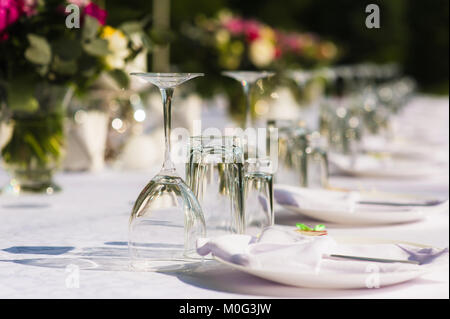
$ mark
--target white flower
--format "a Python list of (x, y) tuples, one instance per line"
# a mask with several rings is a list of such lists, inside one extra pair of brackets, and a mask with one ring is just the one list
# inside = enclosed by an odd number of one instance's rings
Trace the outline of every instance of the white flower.
[(130, 53), (128, 47), (128, 40), (125, 36), (121, 31), (108, 26), (103, 29), (102, 38), (108, 41), (108, 48), (110, 52), (105, 58), (105, 61), (108, 67), (114, 69), (121, 69), (125, 67), (125, 60)]
[(260, 67), (264, 67), (268, 65), (273, 61), (275, 57), (276, 51), (274, 44), (270, 40), (263, 38), (259, 38), (252, 42), (249, 49), (249, 55), (250, 59), (255, 66)]

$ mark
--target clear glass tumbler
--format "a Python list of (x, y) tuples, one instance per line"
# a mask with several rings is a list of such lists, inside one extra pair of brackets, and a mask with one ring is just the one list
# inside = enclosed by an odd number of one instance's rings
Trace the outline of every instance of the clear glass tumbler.
[(199, 201), (203, 211), (206, 227), (206, 233), (209, 238), (232, 233), (243, 233), (245, 224), (244, 220), (245, 216), (243, 195), (244, 187), (244, 173), (243, 169), (244, 159), (243, 152), (239, 141), (236, 137), (208, 136), (197, 136), (190, 139), (189, 152), (189, 159), (186, 165), (186, 179), (194, 194)]
[(266, 227), (274, 225), (274, 210), (273, 187), (273, 162), (269, 159), (264, 159), (252, 158), (245, 161), (244, 191), (245, 205), (245, 233), (256, 236)]
[(308, 145), (306, 149), (307, 163), (306, 183), (308, 188), (324, 188), (328, 187), (329, 177), (327, 147), (325, 138), (321, 137), (320, 133), (316, 131), (317, 132), (313, 132), (307, 136)]
[(307, 138), (308, 130), (305, 128), (297, 125), (295, 121), (281, 120), (270, 120), (268, 123), (268, 129), (271, 130), (278, 129), (278, 167), (275, 176), (275, 183), (282, 184), (306, 187), (307, 185), (307, 156), (306, 152), (307, 146)]

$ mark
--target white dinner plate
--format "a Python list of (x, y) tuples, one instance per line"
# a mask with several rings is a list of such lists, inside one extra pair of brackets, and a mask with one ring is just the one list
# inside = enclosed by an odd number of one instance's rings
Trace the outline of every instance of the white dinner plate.
[[(433, 207), (426, 207), (396, 206), (348, 204), (344, 198), (348, 197), (350, 193), (337, 191), (320, 189), (311, 189), (277, 184), (274, 188), (274, 198), (278, 205), (291, 211), (319, 220), (338, 224), (357, 225), (375, 225), (404, 223), (416, 221), (423, 219), (429, 214), (439, 211), (448, 206), (448, 201), (443, 202), (441, 205)], [(295, 198), (297, 203), (289, 203), (290, 201), (281, 201), (277, 193), (281, 191), (286, 192)], [(363, 198), (357, 199), (362, 200)]]
[[(430, 272), (430, 267), (419, 266), (414, 270), (390, 272), (381, 272), (377, 273), (373, 272), (349, 273), (339, 273), (339, 275), (333, 272), (321, 271), (316, 273), (315, 271), (293, 272), (288, 269), (270, 270), (259, 268), (254, 268), (242, 266), (225, 261), (217, 257), (214, 257), (218, 262), (240, 271), (271, 281), (286, 285), (309, 288), (338, 289), (374, 288), (377, 286), (379, 288), (404, 282), (414, 279)], [(335, 239), (338, 243), (345, 244), (404, 244), (424, 248), (428, 246), (412, 243), (381, 239), (336, 237)]]
[(329, 158), (329, 162), (337, 167), (341, 171), (349, 175), (361, 177), (390, 178), (414, 178), (435, 177), (443, 174), (447, 174), (448, 170), (448, 164), (432, 162), (421, 160), (396, 159), (384, 158), (378, 158), (374, 156), (362, 154), (357, 156), (355, 163), (352, 163), (350, 157), (339, 154), (330, 154)]

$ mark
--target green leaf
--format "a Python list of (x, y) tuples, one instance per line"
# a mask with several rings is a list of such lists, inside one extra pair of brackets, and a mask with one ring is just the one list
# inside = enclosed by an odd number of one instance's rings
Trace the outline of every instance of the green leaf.
[(143, 32), (142, 23), (138, 21), (130, 21), (124, 23), (119, 26), (119, 29), (123, 31), (125, 34), (130, 35), (134, 34), (135, 33)]
[(24, 142), (28, 144), (33, 150), (35, 154), (38, 158), (41, 163), (45, 163), (47, 162), (47, 158), (45, 155), (45, 153), (40, 144), (36, 138), (36, 137), (29, 133), (26, 133), (24, 136)]
[(33, 34), (28, 34), (27, 37), (29, 41), (30, 45), (25, 52), (25, 56), (27, 60), (35, 64), (49, 64), (51, 60), (51, 48), (46, 39), (40, 36)]
[(8, 84), (7, 89), (7, 107), (13, 111), (32, 112), (36, 111), (39, 107), (39, 103), (35, 96), (35, 86), (36, 82), (28, 76), (24, 76), (18, 75), (13, 78)]
[(93, 39), (97, 34), (99, 30), (100, 26), (99, 22), (94, 18), (90, 16), (86, 15), (84, 18), (83, 32), (82, 35), (83, 39)]
[(87, 53), (93, 56), (101, 57), (106, 55), (109, 53), (107, 40), (101, 39), (94, 39), (84, 43), (83, 47), (86, 52)]
[(166, 45), (173, 41), (175, 36), (174, 35), (171, 31), (167, 30), (162, 30), (154, 28), (155, 29), (150, 30), (150, 36), (151, 38), (156, 44), (161, 45)]
[(306, 225), (301, 223), (297, 223), (296, 226), (298, 228), (301, 230), (306, 231), (311, 231), (312, 229)]
[(76, 40), (72, 39), (60, 39), (53, 45), (53, 49), (56, 56), (57, 55), (63, 60), (74, 60), (78, 58), (79, 58), (82, 53), (82, 48), (80, 42)]
[(151, 39), (146, 34), (142, 34), (141, 38), (142, 40), (143, 46), (149, 51), (151, 51), (153, 48), (153, 43)]
[(124, 88), (127, 89), (129, 85), (129, 78), (127, 74), (123, 71), (119, 69), (115, 69), (108, 72), (108, 74), (113, 78), (120, 88)]
[(318, 226), (317, 224), (314, 228), (314, 231), (321, 231), (325, 230), (326, 227), (324, 226), (326, 225), (320, 224)]
[(65, 61), (59, 58), (59, 56), (55, 56), (55, 58), (52, 64), (52, 70), (56, 72), (57, 73), (64, 75), (72, 75), (76, 73), (77, 71), (77, 64), (75, 60), (67, 61)]

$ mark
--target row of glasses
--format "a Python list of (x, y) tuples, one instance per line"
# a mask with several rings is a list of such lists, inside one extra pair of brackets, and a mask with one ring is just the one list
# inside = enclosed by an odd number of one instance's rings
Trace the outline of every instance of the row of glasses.
[[(273, 182), (275, 170), (272, 157), (254, 155), (255, 146), (245, 139), (237, 143), (235, 139), (223, 138), (219, 140), (201, 137), (191, 139), (190, 161), (187, 167), (188, 186), (177, 173), (170, 155), (171, 103), (175, 87), (189, 80), (204, 74), (197, 73), (133, 73), (137, 76), (157, 86), (161, 91), (164, 113), (165, 151), (164, 162), (161, 170), (149, 183), (140, 194), (133, 208), (130, 220), (130, 235), (129, 244), (131, 256), (138, 266), (140, 261), (144, 261), (142, 266), (146, 269), (174, 269), (196, 260), (195, 243), (198, 238), (206, 236), (208, 227), (212, 234), (223, 232), (241, 233), (255, 226), (256, 229), (273, 224)], [(309, 132), (300, 125), (289, 125), (280, 129), (279, 148), (276, 153), (280, 159), (281, 166), (286, 165), (288, 174), (293, 171), (300, 173), (297, 183), (303, 186), (310, 184), (327, 185), (327, 157), (317, 131)], [(349, 149), (345, 141), (358, 136), (356, 129), (365, 118), (359, 112), (359, 118), (353, 113), (352, 107), (343, 106), (345, 89), (350, 90), (350, 100), (354, 100), (353, 95), (358, 83), (352, 73), (352, 68), (341, 68), (325, 74), (336, 81), (338, 107), (331, 110), (328, 121), (320, 121), (327, 124), (331, 145), (342, 144), (344, 152)], [(246, 117), (244, 129), (252, 129), (250, 91), (255, 82), (274, 74), (270, 72), (239, 71), (223, 73), (241, 82), (246, 99)], [(294, 75), (300, 87), (310, 80), (310, 75), (302, 77)], [(360, 70), (357, 76), (369, 83), (364, 72)], [(279, 169), (276, 175), (277, 183), (282, 175)], [(363, 105), (367, 106), (368, 98), (363, 96)], [(280, 127), (269, 125), (269, 132)], [(343, 132), (340, 136), (333, 131)], [(367, 114), (372, 115), (369, 107)], [(249, 207), (247, 214), (244, 207)]]
[(328, 165), (328, 152), (327, 154), (328, 144), (319, 131), (307, 129), (302, 122), (287, 120), (269, 120), (267, 124), (270, 129), (278, 129), (279, 152), (278, 153), (278, 167), (275, 178), (275, 183), (296, 186), (314, 188), (326, 188), (328, 185), (328, 178), (329, 174)]
[[(272, 180), (274, 163), (266, 156), (261, 156), (257, 144), (247, 137), (227, 137), (207, 136), (191, 137), (189, 145), (189, 159), (186, 165), (187, 185), (179, 176), (172, 161), (170, 137), (171, 129), (171, 109), (174, 90), (177, 86), (196, 77), (204, 75), (200, 73), (131, 73), (136, 76), (158, 87), (162, 97), (164, 117), (165, 150), (164, 161), (160, 172), (147, 184), (138, 197), (133, 207), (129, 222), (129, 249), (132, 268), (136, 270), (157, 271), (176, 271), (189, 268), (203, 260), (195, 253), (196, 241), (200, 238), (208, 236), (216, 236), (227, 233), (244, 233), (247, 228), (257, 235), (263, 227), (274, 224), (273, 209), (273, 187)], [(251, 129), (250, 94), (251, 86), (259, 79), (273, 75), (269, 72), (241, 72), (228, 75), (240, 81), (247, 96), (246, 126)], [(249, 214), (244, 213), (247, 205)], [(277, 150), (271, 153), (279, 154)]]
[[(191, 139), (190, 159), (187, 169), (188, 186), (179, 176), (171, 159), (170, 146), (171, 114), (171, 103), (175, 87), (189, 80), (204, 75), (197, 73), (133, 73), (137, 76), (157, 86), (160, 90), (162, 96), (164, 115), (165, 149), (164, 163), (161, 170), (149, 183), (140, 194), (133, 208), (130, 220), (130, 237), (129, 242), (130, 252), (133, 260), (144, 261), (143, 268), (172, 269), (196, 259), (195, 248), (195, 240), (206, 235), (208, 227), (212, 234), (223, 232), (241, 233), (255, 225), (258, 230), (264, 225), (273, 225), (273, 175), (275, 171), (272, 157), (259, 156), (259, 145), (244, 139), (240, 149), (235, 139), (225, 138), (219, 139), (200, 137)], [(323, 150), (315, 131), (308, 133), (302, 126), (291, 125), (286, 127), (280, 139), (280, 150), (276, 152), (283, 165), (300, 173), (299, 185), (308, 186), (308, 177), (318, 170), (318, 184), (326, 184), (327, 175), (326, 154)], [(250, 91), (256, 81), (274, 75), (270, 72), (239, 71), (223, 73), (241, 82), (246, 99), (246, 117), (244, 129), (252, 129)], [(346, 123), (354, 124), (360, 120), (352, 115), (351, 108), (340, 106), (336, 109), (337, 121), (330, 116), (329, 127), (332, 132), (337, 125), (339, 131), (344, 133), (340, 140), (345, 141), (353, 131), (347, 128)], [(339, 68), (333, 75), (334, 79), (340, 79), (353, 90), (357, 82), (353, 81), (351, 68)], [(293, 74), (301, 88), (311, 77)], [(365, 97), (363, 103), (370, 116), (372, 109), (367, 107), (370, 98)], [(259, 207), (263, 209), (248, 210), (248, 214), (244, 213), (246, 207)], [(339, 94), (337, 101), (343, 103), (342, 94)], [(368, 90), (371, 99), (374, 95), (372, 90)], [(365, 72), (359, 72), (359, 76), (364, 78)], [(202, 208), (207, 210), (206, 219)], [(151, 264), (145, 264), (150, 258)], [(211, 190), (215, 196), (210, 196)], [(269, 131), (276, 127), (269, 127)], [(344, 143), (344, 150), (348, 148)]]
[(273, 181), (274, 179), (274, 174), (277, 169), (278, 159), (278, 142), (277, 133), (273, 130), (263, 129), (263, 134), (258, 134), (258, 130), (254, 126), (251, 109), (251, 90), (257, 81), (271, 77), (276, 73), (265, 71), (227, 71), (222, 74), (240, 82), (242, 86), (246, 101), (246, 112), (245, 123), (243, 127), (242, 143), (244, 159), (243, 174), (243, 196), (245, 203), (245, 216), (243, 224), (247, 233), (254, 235), (259, 234), (264, 227), (274, 225)]
[(351, 156), (351, 162), (355, 163), (359, 153), (364, 152), (366, 144), (375, 139), (387, 144), (393, 137), (390, 126), (390, 118), (406, 105), (414, 90), (414, 82), (407, 78), (399, 76), (399, 68), (394, 64), (379, 65), (369, 64), (362, 64), (353, 66), (342, 66), (330, 69), (325, 78), (330, 88), (321, 103), (320, 122), (320, 130), (322, 134), (328, 137), (329, 144), (333, 151)]

